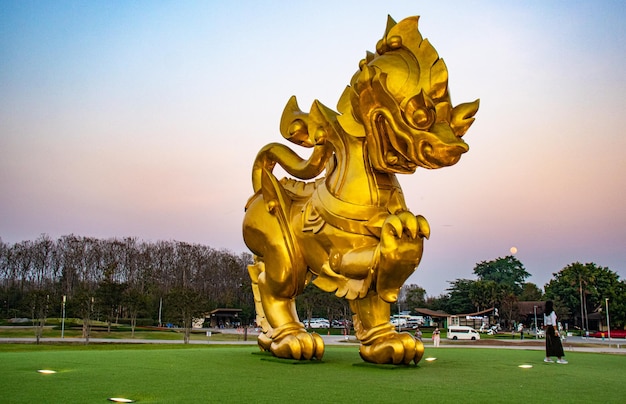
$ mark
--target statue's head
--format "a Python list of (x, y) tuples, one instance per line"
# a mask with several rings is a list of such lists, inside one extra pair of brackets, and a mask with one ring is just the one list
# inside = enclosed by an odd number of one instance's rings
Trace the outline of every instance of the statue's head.
[(453, 107), (448, 90), (448, 72), (445, 64), (427, 39), (423, 39), (418, 29), (418, 17), (411, 17), (397, 23), (389, 17), (385, 34), (376, 47), (376, 53), (368, 53), (360, 63), (359, 68), (339, 100), (338, 109), (341, 114), (338, 119), (342, 127), (351, 135), (366, 138), (368, 155), (373, 167), (380, 171), (399, 173), (413, 173), (417, 167), (438, 168), (455, 164), (469, 148), (462, 138), (474, 120), (479, 104), (478, 100)]

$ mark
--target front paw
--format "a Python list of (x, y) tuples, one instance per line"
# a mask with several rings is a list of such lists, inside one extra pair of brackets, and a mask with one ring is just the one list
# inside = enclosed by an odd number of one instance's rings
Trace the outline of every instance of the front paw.
[(407, 333), (399, 333), (395, 332), (390, 334), (384, 335), (368, 344), (369, 345), (361, 345), (360, 352), (362, 359), (368, 362), (380, 364), (403, 364), (408, 365), (413, 361), (417, 364), (421, 359), (424, 353), (424, 347), (421, 341), (417, 340)]
[(270, 352), (275, 356), (280, 358), (300, 360), (321, 359), (324, 353), (324, 342), (320, 335), (316, 333), (308, 333), (305, 331), (298, 331), (293, 333), (290, 333), (273, 340), (270, 346)]
[(383, 224), (378, 254), (379, 261), (376, 285), (376, 289), (380, 297), (387, 302), (395, 302), (401, 287), (409, 276), (414, 272), (421, 259), (423, 251), (423, 239), (430, 237), (430, 228), (425, 218), (421, 216), (415, 216), (407, 210), (388, 217)]

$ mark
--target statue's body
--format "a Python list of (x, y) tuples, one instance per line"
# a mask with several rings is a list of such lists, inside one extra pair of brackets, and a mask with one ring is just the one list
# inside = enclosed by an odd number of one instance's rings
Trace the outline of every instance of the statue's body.
[[(390, 18), (383, 39), (378, 42), (375, 55), (369, 52), (338, 102), (338, 114), (315, 100), (309, 113), (301, 112), (293, 96), (285, 108), (281, 121), (281, 134), (293, 143), (313, 149), (310, 158), (302, 159), (288, 147), (276, 143), (265, 146), (258, 154), (254, 164), (252, 178), (255, 193), (248, 202), (243, 225), (244, 240), (255, 256), (255, 263), (249, 267), (256, 302), (257, 320), (263, 331), (259, 338), (260, 347), (281, 358), (306, 359), (321, 358), (324, 352), (323, 340), (319, 335), (307, 333), (296, 312), (295, 299), (310, 281), (322, 289), (349, 300), (362, 359), (375, 363), (417, 363), (423, 355), (423, 344), (409, 334), (396, 332), (390, 321), (390, 304), (396, 301), (400, 288), (417, 267), (422, 255), (423, 241), (430, 233), (427, 220), (408, 211), (396, 174), (411, 174), (419, 167), (438, 168), (455, 164), (468, 147), (461, 137), (468, 129), (478, 108), (478, 101), (452, 107), (447, 85), (448, 78), (446, 66), (430, 43), (422, 38), (418, 30), (418, 17), (410, 17), (397, 24)], [(296, 179), (277, 179), (272, 172), (276, 163)]]

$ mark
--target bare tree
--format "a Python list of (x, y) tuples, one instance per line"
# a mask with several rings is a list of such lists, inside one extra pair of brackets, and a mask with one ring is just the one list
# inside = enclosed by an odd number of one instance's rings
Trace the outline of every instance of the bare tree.
[(126, 274), (127, 283), (127, 287), (124, 294), (124, 304), (127, 310), (131, 325), (131, 337), (134, 337), (135, 330), (139, 311), (145, 308), (146, 304), (146, 296), (149, 291), (153, 278), (152, 269), (153, 267), (150, 258), (151, 249), (149, 248), (147, 243), (138, 244), (135, 238), (125, 238), (125, 261), (124, 265)]
[(45, 234), (39, 237), (35, 242), (30, 245), (31, 251), (31, 268), (27, 275), (27, 281), (30, 291), (30, 299), (32, 311), (32, 317), (35, 328), (36, 342), (39, 343), (42, 336), (46, 321), (50, 302), (50, 296), (53, 291), (53, 258), (54, 242)]

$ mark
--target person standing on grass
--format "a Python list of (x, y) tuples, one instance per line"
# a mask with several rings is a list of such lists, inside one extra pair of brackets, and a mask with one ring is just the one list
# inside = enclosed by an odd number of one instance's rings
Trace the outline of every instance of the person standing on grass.
[(433, 331), (432, 338), (434, 347), (439, 347), (440, 339), (440, 332), (438, 328), (438, 327)]
[(561, 341), (557, 328), (557, 317), (554, 310), (552, 301), (547, 301), (545, 305), (544, 316), (544, 325), (546, 328), (546, 356), (543, 362), (550, 363), (554, 362), (551, 357), (557, 357), (557, 363), (566, 364), (569, 362), (564, 359), (564, 353)]

